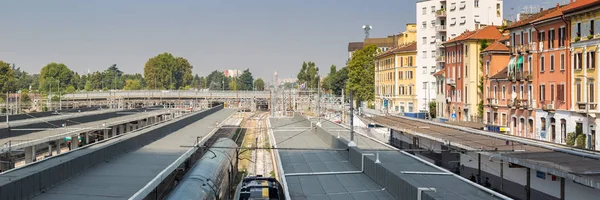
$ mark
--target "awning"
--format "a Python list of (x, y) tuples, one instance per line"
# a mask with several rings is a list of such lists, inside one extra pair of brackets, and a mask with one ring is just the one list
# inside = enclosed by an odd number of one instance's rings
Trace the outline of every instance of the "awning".
[(516, 67), (514, 67), (518, 70), (520, 70), (520, 68), (523, 64), (523, 56), (519, 56)]
[(508, 65), (508, 69), (509, 75), (512, 70), (515, 63), (515, 57), (512, 57), (509, 62)]

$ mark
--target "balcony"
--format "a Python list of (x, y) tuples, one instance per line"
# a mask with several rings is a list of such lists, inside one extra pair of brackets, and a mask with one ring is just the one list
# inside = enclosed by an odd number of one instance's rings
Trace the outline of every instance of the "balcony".
[(530, 75), (530, 72), (526, 71), (525, 73), (524, 71), (524, 77), (525, 81), (530, 82), (532, 82), (533, 81), (533, 77), (531, 73)]
[(498, 107), (498, 99), (493, 98), (489, 98), (487, 99), (488, 101), (488, 105), (494, 109), (497, 109)]
[(436, 27), (436, 31), (441, 32), (446, 32), (446, 25), (437, 25)]
[(535, 42), (531, 42), (527, 45), (530, 47), (528, 47), (530, 52), (536, 52), (537, 48), (537, 43)]
[(509, 50), (511, 54), (516, 55), (520, 54), (519, 53), (519, 49), (518, 46), (509, 46)]
[(522, 53), (526, 53), (530, 52), (530, 45), (528, 44), (524, 44), (520, 45), (520, 52)]
[(511, 108), (512, 109), (516, 109), (516, 105), (517, 105), (516, 101), (515, 101), (511, 99), (509, 99), (508, 102), (507, 106)]
[(440, 9), (442, 10), (438, 10), (435, 12), (435, 16), (438, 17), (446, 17), (447, 14), (445, 9)]
[(446, 57), (444, 56), (437, 56), (436, 59), (437, 62), (441, 63), (445, 63), (446, 61)]
[(446, 41), (436, 41), (436, 44), (437, 48), (444, 48), (443, 43)]
[(531, 106), (530, 102), (531, 104), (530, 100), (526, 99), (521, 99), (519, 104), (521, 109), (528, 109), (532, 108), (529, 106)]
[(454, 87), (455, 85), (456, 87), (456, 82), (454, 78), (446, 78), (446, 84), (447, 84)]

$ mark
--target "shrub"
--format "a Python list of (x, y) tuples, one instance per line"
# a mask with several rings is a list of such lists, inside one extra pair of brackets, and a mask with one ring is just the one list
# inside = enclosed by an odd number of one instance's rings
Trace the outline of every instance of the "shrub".
[(574, 146), (575, 142), (576, 136), (575, 132), (571, 132), (569, 133), (568, 133), (565, 139), (566, 144), (570, 146)]
[(584, 147), (585, 149), (586, 143), (586, 136), (583, 134), (579, 134), (576, 139), (576, 142), (575, 147), (583, 149)]

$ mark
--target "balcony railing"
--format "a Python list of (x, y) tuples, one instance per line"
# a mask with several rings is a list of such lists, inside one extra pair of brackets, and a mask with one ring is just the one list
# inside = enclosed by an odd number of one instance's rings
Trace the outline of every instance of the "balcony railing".
[(530, 100), (526, 99), (521, 99), (520, 102), (520, 108), (525, 109), (529, 109), (531, 105), (530, 102), (531, 104)]
[(524, 74), (524, 77), (525, 81), (531, 82), (533, 81), (533, 77), (531, 73), (530, 75), (530, 72), (526, 71), (522, 74)]
[(488, 98), (488, 105), (492, 107), (493, 108), (498, 108), (498, 99), (494, 98)]
[(455, 86), (456, 84), (456, 82), (454, 78), (446, 78), (446, 82), (448, 85)]
[(446, 56), (437, 56), (436, 59), (437, 62), (444, 63), (446, 62)]
[(437, 25), (436, 27), (436, 31), (441, 32), (445, 32), (446, 30), (446, 26), (444, 25)]
[(553, 101), (549, 101), (551, 102), (548, 102), (544, 104), (543, 103), (542, 110), (547, 111), (555, 111), (555, 106)]
[(436, 17), (446, 17), (447, 13), (446, 14), (446, 10), (437, 10), (435, 14)]

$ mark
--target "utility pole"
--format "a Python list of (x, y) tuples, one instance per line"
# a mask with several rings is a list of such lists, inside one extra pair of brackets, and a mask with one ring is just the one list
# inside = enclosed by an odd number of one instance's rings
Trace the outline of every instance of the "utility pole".
[(349, 96), (350, 104), (350, 141), (348, 144), (349, 147), (356, 146), (356, 144), (354, 141), (354, 129), (353, 125), (354, 125), (353, 119), (354, 115), (353, 110), (354, 112), (353, 99), (353, 90), (351, 90), (350, 93), (350, 98)]

